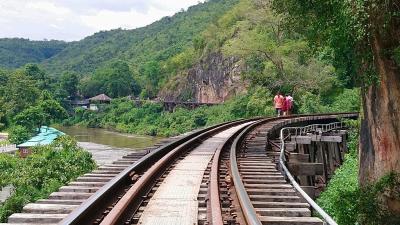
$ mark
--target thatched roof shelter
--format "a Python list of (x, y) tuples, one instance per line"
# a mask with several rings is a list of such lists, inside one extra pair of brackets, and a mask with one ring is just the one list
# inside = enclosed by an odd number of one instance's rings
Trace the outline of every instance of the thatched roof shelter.
[(110, 102), (112, 99), (106, 95), (105, 94), (102, 94), (95, 96), (91, 98), (89, 98), (89, 101), (94, 102)]

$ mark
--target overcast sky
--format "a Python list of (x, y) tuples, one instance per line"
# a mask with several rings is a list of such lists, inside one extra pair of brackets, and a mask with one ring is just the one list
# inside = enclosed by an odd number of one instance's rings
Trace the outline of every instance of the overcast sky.
[(33, 40), (53, 39), (70, 41), (79, 40), (100, 30), (108, 30), (118, 28), (125, 28), (130, 29), (145, 26), (165, 16), (170, 16), (182, 9), (186, 9), (190, 6), (205, 0), (0, 0), (0, 38), (9, 37), (21, 37)]

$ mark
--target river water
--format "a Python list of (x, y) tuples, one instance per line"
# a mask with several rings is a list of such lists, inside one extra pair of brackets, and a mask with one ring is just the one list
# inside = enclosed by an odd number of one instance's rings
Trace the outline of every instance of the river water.
[(135, 135), (116, 132), (105, 129), (95, 128), (89, 128), (74, 126), (67, 127), (65, 126), (55, 126), (55, 128), (75, 138), (79, 142), (89, 142), (121, 148), (127, 148), (136, 149), (148, 147), (152, 146), (161, 140), (162, 138), (158, 137), (148, 136)]

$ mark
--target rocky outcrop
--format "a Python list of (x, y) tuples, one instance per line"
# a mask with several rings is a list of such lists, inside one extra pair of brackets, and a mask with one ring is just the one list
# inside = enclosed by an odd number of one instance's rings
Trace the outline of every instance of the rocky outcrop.
[(240, 93), (246, 92), (247, 87), (247, 83), (241, 79), (242, 66), (240, 64), (238, 59), (234, 57), (225, 57), (220, 53), (214, 53), (210, 54), (189, 70), (178, 75), (168, 83), (160, 93), (159, 97), (168, 101), (192, 101), (204, 103), (220, 103), (233, 97)]

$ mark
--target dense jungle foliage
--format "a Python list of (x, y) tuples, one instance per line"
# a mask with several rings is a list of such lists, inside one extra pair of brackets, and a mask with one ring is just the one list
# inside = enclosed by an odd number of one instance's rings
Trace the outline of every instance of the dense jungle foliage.
[(56, 191), (65, 184), (83, 174), (93, 170), (96, 166), (89, 153), (78, 147), (76, 141), (67, 136), (63, 136), (51, 145), (33, 148), (33, 154), (24, 159), (16, 155), (4, 154), (0, 154), (0, 188), (11, 185), (13, 187), (13, 191), (10, 197), (5, 202), (0, 204), (0, 222), (6, 222), (8, 217), (12, 214), (21, 211), (25, 204), (36, 201), (40, 199), (47, 198), (49, 194)]

